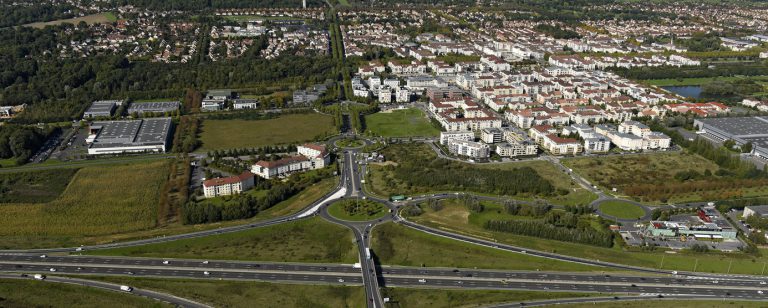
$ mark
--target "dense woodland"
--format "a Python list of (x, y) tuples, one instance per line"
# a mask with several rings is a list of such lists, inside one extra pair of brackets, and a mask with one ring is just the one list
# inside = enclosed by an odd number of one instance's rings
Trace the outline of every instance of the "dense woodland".
[(2, 125), (0, 128), (0, 159), (14, 158), (20, 164), (26, 163), (29, 158), (42, 146), (49, 135), (57, 129), (51, 128), (42, 129), (34, 127), (15, 125)]
[[(337, 63), (329, 56), (311, 56), (296, 57), (289, 51), (275, 59), (267, 60), (252, 54), (234, 60), (210, 62), (201, 57), (188, 63), (173, 63), (131, 62), (119, 55), (106, 55), (74, 59), (64, 59), (52, 56), (48, 53), (55, 48), (57, 43), (71, 39), (71, 35), (66, 32), (72, 25), (64, 25), (44, 29), (20, 28), (0, 30), (0, 86), (3, 105), (29, 104), (30, 108), (14, 121), (22, 123), (36, 123), (76, 119), (92, 100), (121, 98), (144, 99), (162, 97), (183, 97), (189, 88), (201, 89), (220, 88), (242, 88), (255, 87), (265, 84), (273, 85), (303, 83), (321, 83), (328, 79), (337, 79), (333, 69)], [(254, 48), (248, 52), (257, 53), (259, 48)]]

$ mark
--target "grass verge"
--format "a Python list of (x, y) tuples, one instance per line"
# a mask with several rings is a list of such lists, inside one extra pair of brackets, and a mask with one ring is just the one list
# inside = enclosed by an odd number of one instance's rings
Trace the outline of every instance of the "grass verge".
[(565, 271), (597, 271), (604, 270), (603, 268), (551, 260), (479, 246), (446, 238), (435, 236), (392, 223), (385, 223), (374, 228), (372, 232), (372, 251), (382, 264), (410, 266), (478, 268), (521, 270)]
[(216, 307), (272, 307), (276, 308), (293, 307), (361, 307), (365, 302), (364, 290), (360, 287), (288, 284), (242, 281), (222, 281), (140, 278), (116, 277), (100, 277), (95, 279), (163, 292), (204, 303)]
[(553, 292), (519, 291), (483, 290), (450, 290), (428, 289), (400, 288), (383, 288), (382, 295), (390, 298), (390, 304), (385, 307), (472, 307), (511, 302), (515, 302), (535, 300), (600, 296), (600, 294), (570, 292)]
[(5, 307), (128, 307), (171, 307), (171, 305), (143, 297), (90, 287), (60, 283), (28, 280), (6, 279), (0, 279), (0, 306)]
[(90, 251), (89, 254), (115, 256), (182, 258), (203, 259), (251, 260), (266, 261), (289, 262), (339, 263), (352, 263), (357, 262), (358, 256), (351, 231), (346, 228), (324, 221), (317, 217), (276, 225), (243, 231), (148, 245), (104, 250)]

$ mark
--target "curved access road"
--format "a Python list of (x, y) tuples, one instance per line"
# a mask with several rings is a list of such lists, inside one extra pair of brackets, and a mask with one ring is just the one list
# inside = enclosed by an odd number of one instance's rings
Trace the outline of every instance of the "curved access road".
[[(51, 276), (47, 276), (43, 281), (46, 282), (63, 283), (83, 286), (103, 289), (116, 292), (127, 293), (152, 299), (168, 303), (178, 307), (201, 308), (205, 308), (212, 307), (207, 305), (190, 300), (182, 298), (169, 294), (143, 289), (134, 288), (129, 293), (120, 289), (120, 285), (111, 283), (77, 278)], [(33, 280), (34, 278), (29, 276), (25, 276), (5, 274), (0, 274), (0, 278), (7, 279), (24, 279)]]

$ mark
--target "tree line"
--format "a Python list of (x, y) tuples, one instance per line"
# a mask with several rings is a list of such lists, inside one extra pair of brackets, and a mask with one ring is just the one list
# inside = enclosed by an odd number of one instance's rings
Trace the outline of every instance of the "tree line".
[(53, 128), (51, 127), (41, 128), (19, 125), (7, 124), (0, 126), (0, 159), (7, 159), (11, 158), (15, 159), (17, 164), (24, 164), (40, 149), (50, 135), (60, 130), (60, 128)]
[[(581, 229), (562, 227), (544, 221), (528, 220), (489, 220), (484, 224), (484, 228), (488, 230), (549, 239), (590, 245), (609, 248), (613, 246), (613, 233), (605, 231), (598, 231), (591, 228), (585, 228)], [(549, 220), (558, 221), (567, 219), (564, 214), (558, 214), (557, 218), (552, 218)]]

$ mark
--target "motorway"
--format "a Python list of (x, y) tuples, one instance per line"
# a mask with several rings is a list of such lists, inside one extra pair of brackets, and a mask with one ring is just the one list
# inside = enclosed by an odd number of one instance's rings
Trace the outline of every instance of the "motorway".
[[(658, 296), (689, 295), (737, 299), (768, 300), (768, 295), (762, 291), (767, 288), (762, 280), (736, 279), (716, 279), (694, 276), (644, 276), (619, 274), (538, 272), (534, 271), (506, 271), (440, 268), (390, 267), (378, 268), (382, 275), (374, 275), (383, 285), (398, 287), (416, 287), (464, 289), (530, 290), (558, 292), (590, 292), (624, 294), (643, 294), (650, 297)], [(225, 280), (251, 280), (276, 282), (345, 285), (366, 285), (366, 292), (379, 292), (367, 286), (368, 282), (360, 274), (361, 270), (350, 265), (267, 263), (219, 261), (151, 259), (143, 259), (116, 257), (92, 257), (74, 256), (41, 258), (37, 256), (4, 256), (0, 263), (0, 271), (8, 272), (115, 276)], [(373, 296), (369, 305), (379, 307), (384, 304)]]
[[(141, 289), (133, 288), (131, 294), (148, 298), (168, 303), (175, 306), (180, 307), (200, 308), (211, 307), (206, 305), (190, 300), (159, 292)], [(47, 282), (78, 285), (103, 289), (115, 292), (127, 293), (126, 291), (120, 290), (120, 285), (98, 281), (76, 278), (64, 277), (50, 276), (41, 281)], [(29, 276), (25, 276), (5, 274), (0, 274), (0, 278), (5, 279), (23, 279), (30, 280), (35, 278)]]

